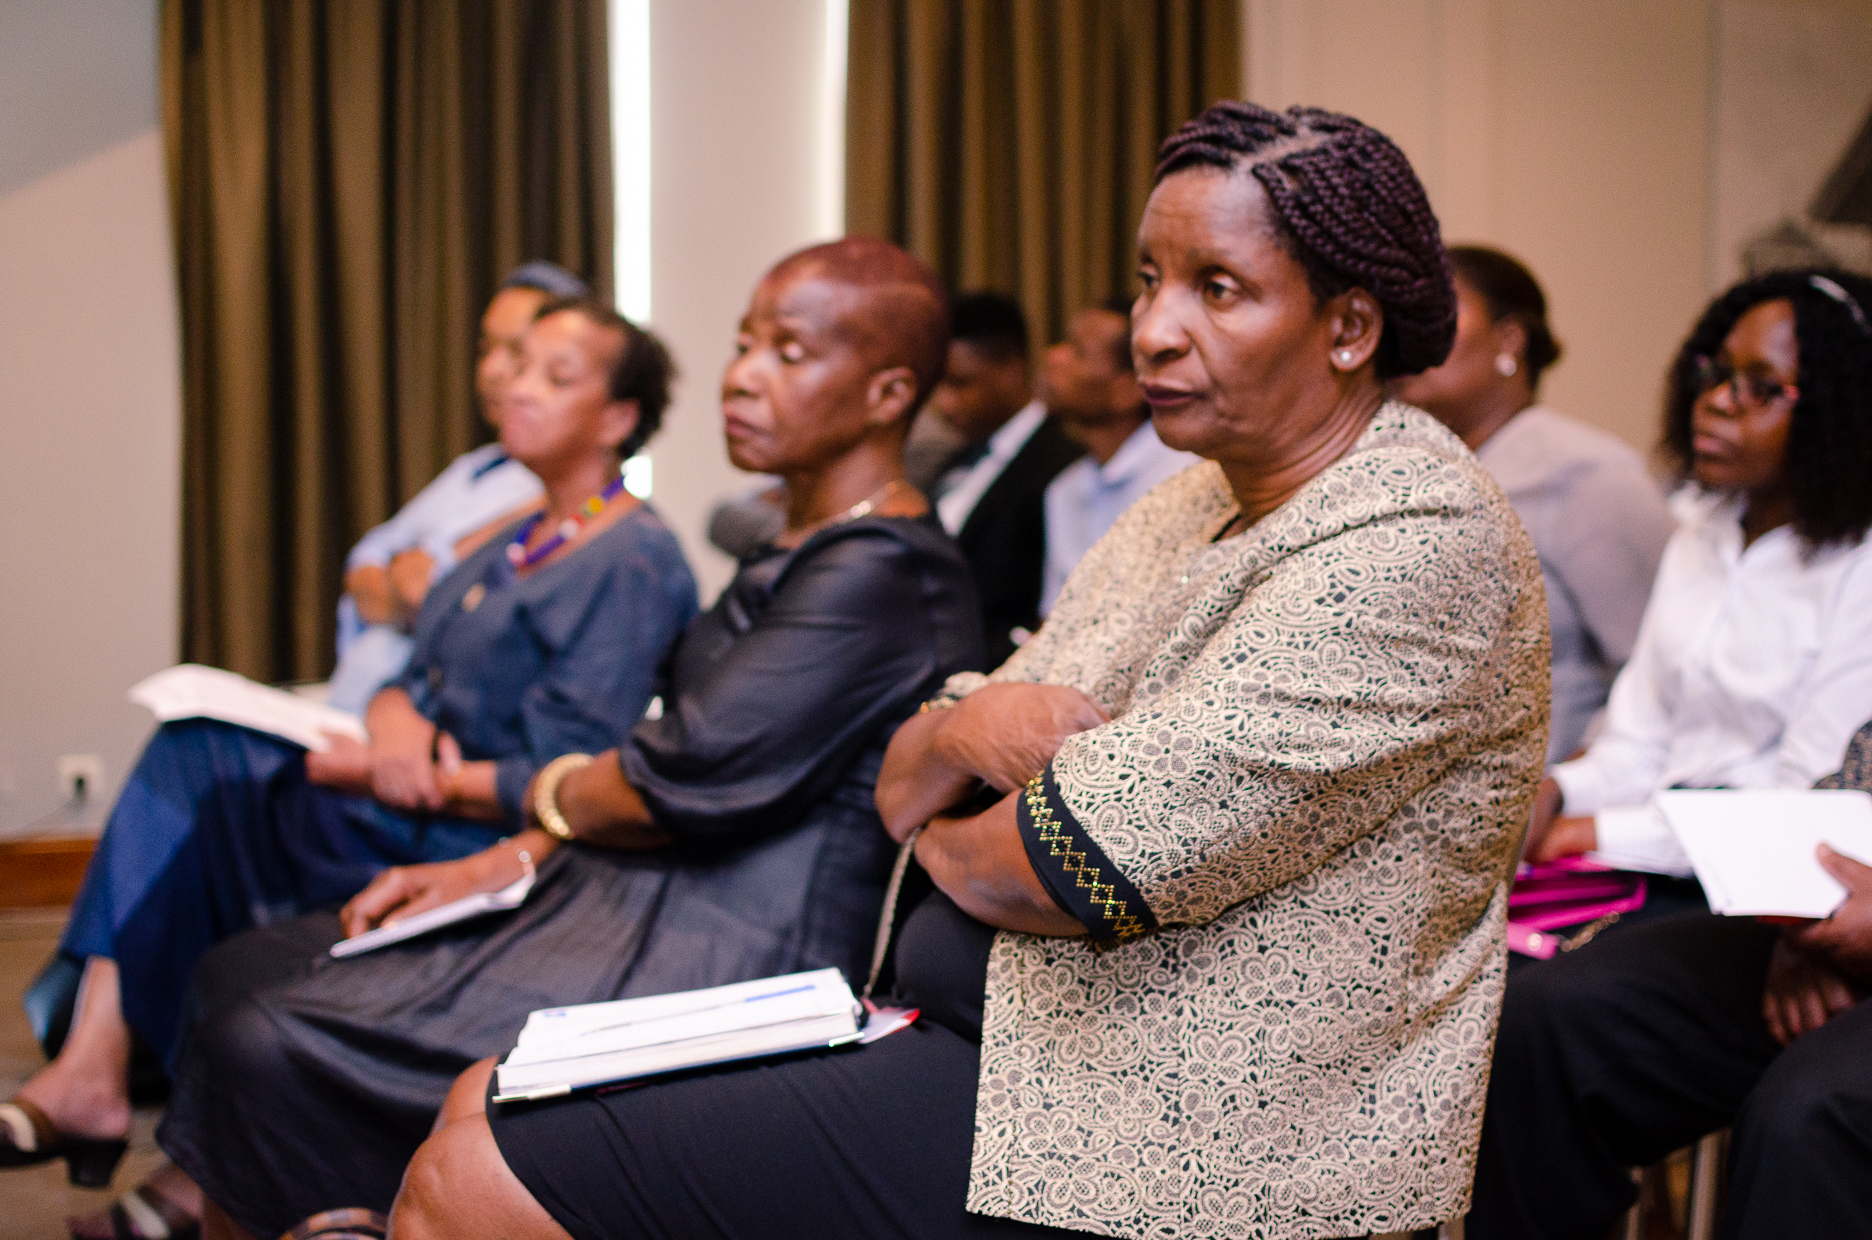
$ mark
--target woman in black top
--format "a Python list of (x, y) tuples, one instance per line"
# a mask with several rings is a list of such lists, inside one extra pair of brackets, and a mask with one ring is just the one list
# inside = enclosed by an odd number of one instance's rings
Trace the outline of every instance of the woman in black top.
[[(197, 979), (198, 1012), (160, 1142), (236, 1225), (266, 1236), (332, 1204), (385, 1209), (457, 1072), (508, 1047), (531, 1009), (673, 991), (832, 965), (861, 980), (894, 848), (878, 820), (872, 790), (889, 736), (951, 673), (977, 664), (981, 637), (966, 565), (901, 473), (902, 429), (939, 370), (945, 330), (940, 288), (924, 267), (884, 242), (842, 242), (788, 259), (760, 285), (723, 385), (728, 451), (739, 466), (786, 477), (793, 506), (785, 534), (749, 556), (713, 608), (690, 626), (670, 660), (661, 716), (641, 722), (616, 749), (565, 776), (546, 798), (577, 838), (566, 847), (536, 828), (475, 859), (387, 873), (337, 918), (308, 919), (233, 942), (209, 957)], [(519, 877), (518, 849), (538, 860), (538, 883), (519, 912), (344, 961), (320, 955), (343, 932)]]

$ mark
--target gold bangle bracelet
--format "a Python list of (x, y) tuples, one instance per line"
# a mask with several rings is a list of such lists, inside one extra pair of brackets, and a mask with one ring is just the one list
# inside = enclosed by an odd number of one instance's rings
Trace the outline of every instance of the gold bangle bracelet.
[(571, 772), (589, 765), (592, 761), (591, 755), (580, 753), (570, 753), (561, 756), (548, 763), (541, 771), (535, 785), (533, 811), (542, 828), (550, 835), (559, 841), (571, 841), (574, 837), (572, 830), (556, 804), (556, 794), (561, 781)]

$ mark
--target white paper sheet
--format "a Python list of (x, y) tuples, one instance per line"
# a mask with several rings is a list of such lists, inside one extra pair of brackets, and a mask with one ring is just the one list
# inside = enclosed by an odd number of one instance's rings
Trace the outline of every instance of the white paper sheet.
[(839, 969), (824, 969), (687, 992), (532, 1012), (514, 1048), (499, 1067), (497, 1101), (551, 1096), (587, 1085), (623, 1080), (682, 1068), (854, 1041), (860, 1037), (860, 1009)]
[(530, 871), (520, 879), (496, 892), (477, 893), (406, 918), (389, 923), (335, 944), (329, 951), (333, 957), (344, 958), (373, 950), (488, 913), (515, 909), (523, 903), (534, 882), (534, 874)]
[(128, 699), (151, 710), (163, 722), (188, 718), (210, 718), (262, 731), (320, 753), (330, 748), (325, 733), (329, 732), (367, 742), (368, 735), (362, 722), (348, 713), (289, 692), (262, 685), (228, 671), (192, 664), (182, 664), (146, 678), (128, 690)]
[(1678, 877), (1690, 877), (1694, 871), (1693, 866), (1656, 806), (1652, 804), (1638, 807), (1602, 810), (1595, 815), (1599, 847), (1585, 854), (1585, 858), (1612, 868)]
[(1822, 869), (1814, 853), (1823, 840), (1841, 853), (1872, 865), (1872, 796), (1860, 791), (1750, 790), (1742, 791), (1680, 791), (1659, 793), (1655, 802), (1689, 856), (1714, 911), (1728, 915), (1826, 917), (1844, 899), (1845, 890)]

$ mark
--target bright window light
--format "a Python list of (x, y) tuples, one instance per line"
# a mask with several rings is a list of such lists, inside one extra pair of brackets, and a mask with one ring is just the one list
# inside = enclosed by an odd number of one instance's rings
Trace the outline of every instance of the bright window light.
[[(617, 307), (622, 314), (641, 325), (651, 320), (651, 253), (650, 0), (609, 0), (610, 83), (614, 193), (614, 270)], [(647, 494), (648, 462), (644, 474)]]
[(647, 500), (652, 497), (653, 471), (651, 456), (644, 454), (638, 454), (628, 459), (623, 466), (624, 487), (629, 493), (641, 500)]
[(821, 107), (820, 141), (819, 230), (824, 238), (837, 238), (845, 233), (845, 124), (849, 31), (849, 0), (826, 0), (824, 65), (825, 73)]

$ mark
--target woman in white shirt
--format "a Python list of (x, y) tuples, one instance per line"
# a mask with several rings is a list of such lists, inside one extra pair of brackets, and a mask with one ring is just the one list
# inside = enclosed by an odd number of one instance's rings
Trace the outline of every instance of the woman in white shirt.
[(1663, 870), (1682, 867), (1682, 854), (1648, 805), (1655, 792), (1671, 787), (1802, 788), (1837, 766), (1855, 729), (1872, 711), (1872, 548), (1865, 539), (1872, 503), (1872, 281), (1840, 272), (1778, 272), (1743, 282), (1714, 301), (1679, 352), (1667, 388), (1665, 442), (1689, 483), (1674, 501), (1682, 524), (1666, 550), (1633, 656), (1613, 686), (1605, 729), (1583, 757), (1554, 767), (1538, 794), (1525, 855), (1536, 861), (1596, 850), (1613, 860)]

